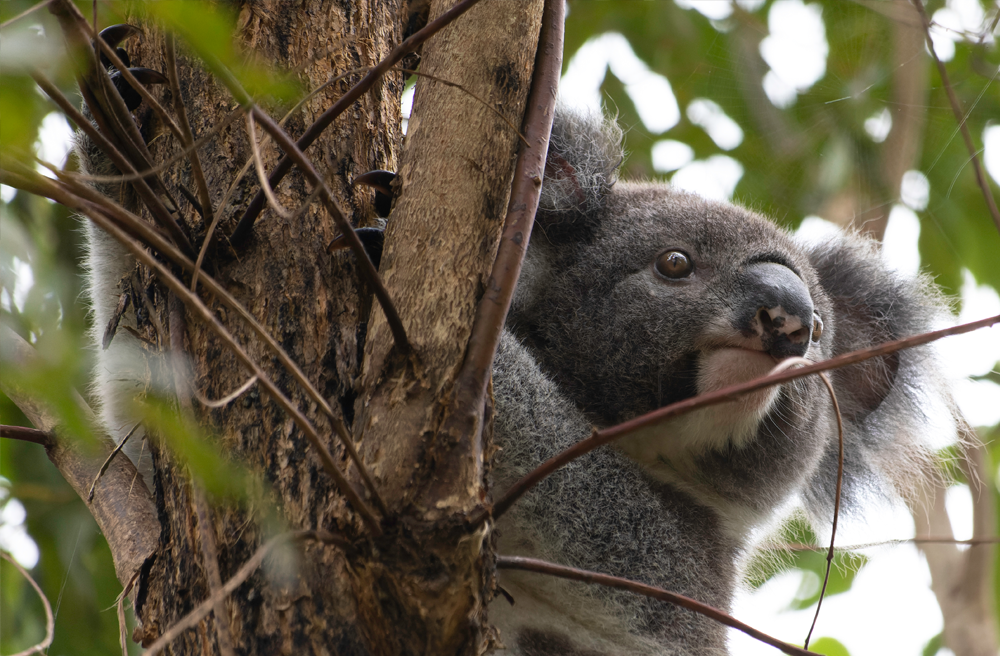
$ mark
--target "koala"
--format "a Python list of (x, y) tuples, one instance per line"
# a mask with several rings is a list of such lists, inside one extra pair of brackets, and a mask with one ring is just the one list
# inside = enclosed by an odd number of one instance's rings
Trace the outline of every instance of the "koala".
[[(154, 343), (158, 337), (147, 307), (149, 294), (155, 293), (155, 286), (138, 270), (135, 258), (116, 240), (88, 220), (82, 222), (85, 235), (85, 295), (89, 298), (92, 319), (89, 338), (96, 351), (92, 385), (102, 425), (116, 445), (127, 438), (123, 451), (135, 464), (151, 491), (153, 482), (150, 452), (145, 447), (145, 430), (140, 423), (141, 417), (133, 401), (145, 391), (168, 389), (172, 375), (164, 357)], [(99, 176), (117, 176), (122, 174), (97, 144), (81, 131), (77, 131), (74, 150), (81, 172)], [(100, 57), (101, 64), (108, 68), (112, 82), (131, 112), (139, 106), (142, 99), (102, 53)], [(117, 44), (139, 31), (134, 26), (120, 24), (105, 28), (100, 34), (126, 65), (130, 64), (129, 54)], [(138, 208), (139, 201), (127, 183), (95, 183), (97, 190), (128, 208)], [(165, 83), (167, 79), (161, 73), (140, 67), (129, 67), (130, 72), (144, 85)], [(85, 117), (92, 118), (85, 102), (82, 107)]]
[[(592, 427), (605, 428), (690, 397), (765, 375), (781, 360), (793, 356), (815, 361), (928, 330), (945, 308), (927, 281), (907, 279), (886, 267), (874, 242), (848, 233), (816, 246), (803, 245), (763, 216), (733, 205), (706, 200), (659, 183), (616, 182), (616, 171), (623, 158), (621, 132), (613, 122), (560, 108), (556, 114), (535, 228), (494, 365), (495, 427), (495, 489), (502, 491), (540, 463), (591, 434)], [(809, 376), (646, 428), (569, 463), (523, 497), (497, 524), (499, 554), (535, 557), (659, 586), (729, 612), (754, 535), (794, 499), (801, 499), (814, 522), (829, 523), (833, 516), (838, 464), (838, 428), (830, 397), (818, 376)], [(500, 595), (488, 611), (509, 654), (521, 656), (727, 655), (727, 628), (685, 609), (625, 592), (505, 569), (498, 581), (513, 603)], [(839, 402), (846, 441), (841, 514), (859, 513), (865, 501), (911, 493), (933, 469), (932, 449), (919, 438), (928, 429), (927, 409), (948, 397), (929, 349), (911, 349), (828, 372)]]

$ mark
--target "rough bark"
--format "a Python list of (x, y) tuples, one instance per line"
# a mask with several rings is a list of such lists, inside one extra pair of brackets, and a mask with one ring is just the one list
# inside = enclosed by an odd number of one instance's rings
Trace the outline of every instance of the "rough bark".
[[(351, 420), (359, 366), (358, 326), (371, 304), (358, 280), (354, 258), (346, 253), (327, 254), (326, 248), (338, 232), (318, 203), (290, 221), (267, 209), (258, 220), (252, 238), (238, 253), (221, 246), (206, 259), (205, 269), (226, 286), (286, 350), (335, 409)], [(341, 549), (318, 542), (306, 542), (284, 551), (289, 570), (266, 564), (223, 603), (237, 653), (376, 653), (355, 599), (369, 592)], [(333, 530), (347, 535), (371, 555), (362, 527), (300, 431), (272, 399), (255, 387), (224, 408), (200, 411), (200, 420), (216, 437), (219, 447), (250, 470), (276, 509), (280, 528)], [(399, 2), (306, 0), (299, 3), (268, 1), (242, 4), (239, 37), (249, 52), (260, 60), (295, 73), (310, 90), (345, 71), (374, 65), (402, 40), (405, 17)], [(209, 595), (210, 586), (204, 569), (196, 487), (165, 441), (153, 446), (157, 472), (155, 493), (162, 533), (156, 556), (143, 581), (145, 594), (136, 607), (143, 624), (134, 637), (148, 644)], [(400, 141), (399, 108), (403, 76), (393, 72), (329, 128), (308, 153), (355, 224), (371, 222), (370, 191), (350, 188), (352, 177), (375, 168), (395, 169)], [(179, 326), (193, 374), (188, 384), (209, 399), (222, 398), (244, 383), (248, 375), (222, 343), (196, 318), (171, 322), (162, 293), (157, 304), (160, 326)], [(208, 511), (219, 560), (219, 574), (224, 582), (252, 555), (269, 532), (261, 523), (269, 509), (236, 504), (217, 504)], [(177, 44), (180, 87), (195, 137), (205, 134), (236, 106), (229, 93)], [(239, 318), (215, 305), (217, 316), (320, 431), (344, 468), (351, 469), (329, 423)], [(200, 154), (213, 203), (218, 204), (251, 154), (244, 121), (236, 121)], [(309, 101), (284, 126), (292, 136), (299, 134), (361, 75), (343, 79)], [(219, 618), (213, 617), (178, 637), (170, 646), (174, 653), (218, 653)], [(145, 25), (142, 42), (127, 44), (134, 64), (165, 71), (165, 39), (154, 25)], [(141, 107), (136, 115), (157, 161), (176, 153), (180, 145)], [(260, 184), (252, 170), (241, 181), (229, 206), (221, 209), (223, 230), (229, 230)], [(275, 192), (283, 205), (294, 210), (308, 194), (300, 174), (292, 172)], [(167, 187), (180, 199), (179, 186), (197, 189), (186, 160), (163, 175)], [(182, 200), (186, 224), (198, 244), (208, 228)], [(261, 150), (268, 170), (281, 155), (271, 142)], [(266, 107), (277, 119), (289, 108)], [(159, 89), (165, 106), (173, 106), (168, 91)], [(326, 157), (335, 169), (327, 172)]]
[[(234, 247), (223, 239), (210, 248), (202, 269), (227, 289), (281, 345), (346, 424), (356, 426), (358, 442), (390, 510), (379, 526), (362, 523), (297, 425), (260, 384), (220, 408), (193, 404), (191, 398), (222, 399), (249, 377), (237, 357), (197, 313), (183, 310), (184, 287), (151, 283), (145, 292), (151, 305), (137, 324), (151, 350), (183, 352), (185, 365), (175, 365), (174, 390), (155, 390), (187, 415), (193, 413), (213, 445), (249, 472), (253, 493), (238, 501), (210, 499), (166, 428), (149, 438), (154, 464), (155, 526), (159, 539), (137, 582), (135, 639), (149, 646), (197, 606), (213, 611), (169, 640), (173, 653), (471, 654), (484, 652), (489, 642), (484, 619), (489, 583), (483, 528), (472, 532), (464, 518), (485, 500), (483, 441), (488, 418), (480, 407), (470, 423), (442, 432), (475, 313), (499, 239), (543, 7), (540, 0), (480, 4), (425, 45), (422, 72), (459, 84), (481, 100), (427, 77), (418, 92), (407, 156), (399, 170), (400, 194), (382, 265), (415, 349), (404, 358), (394, 352), (391, 334), (360, 280), (353, 254), (326, 251), (338, 230), (320, 203), (293, 215), (265, 209), (247, 242)], [(248, 56), (293, 72), (309, 90), (352, 68), (362, 70), (311, 98), (284, 126), (294, 139), (402, 38), (412, 8), (404, 2), (308, 0), (296, 3), (259, 0), (240, 4), (239, 36)], [(307, 152), (353, 224), (364, 225), (372, 220), (371, 191), (349, 185), (355, 176), (372, 169), (397, 169), (402, 75), (393, 71), (342, 115)], [(235, 120), (199, 152), (202, 173), (186, 159), (161, 173), (162, 194), (180, 199), (177, 236), (197, 250), (206, 239), (210, 215), (183, 200), (191, 189), (205, 205), (202, 175), (223, 235), (231, 229), (259, 187), (255, 173), (236, 178), (252, 155), (247, 124)], [(359, 473), (346, 456), (331, 423), (241, 318), (202, 290), (202, 299), (277, 388), (304, 413), (359, 491), (363, 489)], [(238, 105), (231, 96), (177, 41), (177, 83), (194, 139), (206, 134)], [(132, 15), (145, 34), (125, 45), (135, 65), (168, 72), (174, 80), (164, 32)], [(183, 146), (144, 103), (133, 115), (154, 161), (163, 162)], [(258, 562), (260, 545), (277, 530), (326, 535), (328, 539), (292, 541), (275, 552), (229, 596), (214, 594), (248, 562)], [(275, 189), (278, 201), (291, 211), (305, 202), (311, 187), (294, 171)], [(257, 128), (264, 169), (271, 170), (282, 153)], [(167, 85), (152, 91), (164, 107), (179, 107)], [(147, 258), (140, 277), (153, 282), (158, 263)], [(432, 20), (452, 4), (445, 0), (429, 7)], [(121, 196), (129, 209), (140, 213), (138, 198)], [(277, 119), (288, 108), (264, 107)], [(221, 204), (236, 180), (232, 199)]]

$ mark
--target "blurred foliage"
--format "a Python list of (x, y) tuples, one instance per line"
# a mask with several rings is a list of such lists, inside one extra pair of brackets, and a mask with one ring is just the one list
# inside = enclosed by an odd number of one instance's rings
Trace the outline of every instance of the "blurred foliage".
[[(759, 57), (759, 42), (769, 33), (768, 15), (776, 0), (715, 20), (666, 0), (652, 2), (571, 0), (566, 33), (566, 63), (593, 36), (609, 32), (622, 33), (641, 62), (669, 80), (681, 111), (681, 121), (663, 134), (652, 134), (643, 124), (624, 84), (609, 71), (601, 87), (606, 102), (627, 129), (626, 177), (667, 178), (654, 170), (650, 149), (661, 138), (688, 144), (699, 161), (722, 153), (739, 161), (744, 169), (734, 197), (794, 228), (808, 215), (823, 215), (844, 195), (897, 203), (897, 191), (886, 192), (878, 178), (886, 148), (867, 134), (864, 121), (895, 107), (892, 84), (898, 67), (893, 58), (893, 23), (879, 9), (881, 1), (812, 0), (821, 10), (829, 47), (825, 75), (784, 110), (768, 102), (759, 85), (769, 66)], [(24, 192), (0, 201), (0, 293), (3, 321), (36, 345), (45, 365), (31, 372), (2, 371), (62, 410), (74, 434), (89, 435), (70, 398), (73, 387), (86, 393), (89, 355), (81, 346), (88, 321), (80, 297), (81, 230), (66, 209)], [(86, 508), (47, 460), (41, 446), (0, 439), (0, 476), (6, 478), (0, 506), (15, 498), (26, 507), (26, 528), (41, 553), (32, 573), (57, 611), (55, 640), (49, 654), (118, 654), (118, 624), (113, 605), (120, 590), (107, 548)], [(930, 182), (930, 201), (919, 214), (921, 263), (950, 294), (958, 291), (965, 267), (981, 282), (1000, 289), (1000, 238), (988, 214), (936, 69), (928, 64), (926, 111), (918, 166)], [(29, 68), (39, 69), (77, 103), (74, 75), (58, 25), (45, 7), (6, 25), (39, 0), (2, 0), (0, 10), (0, 155), (25, 159), (35, 146), (42, 121), (54, 108), (27, 75)], [(139, 15), (175, 29), (183, 46), (205, 59), (212, 70), (231, 72), (254, 97), (287, 103), (302, 92), (293, 78), (244, 53), (235, 35), (234, 3), (175, 0), (169, 2), (99, 1), (99, 28)], [(980, 147), (984, 129), (1000, 118), (1000, 96), (994, 83), (1000, 58), (995, 41), (965, 38), (955, 42), (955, 56), (946, 64), (974, 139)], [(183, 423), (162, 404), (152, 403), (148, 409), (197, 476), (229, 484), (211, 492), (231, 498), (260, 486), (233, 469), (201, 429)], [(14, 653), (40, 640), (45, 618), (33, 589), (11, 568), (0, 562), (0, 653)], [(781, 571), (801, 571), (802, 585), (790, 608), (813, 606), (825, 573), (825, 551), (793, 549), (755, 560), (751, 585), (758, 587)], [(684, 114), (693, 99), (711, 99), (744, 130), (743, 141), (725, 151)], [(838, 552), (831, 573), (828, 596), (848, 591), (866, 558)], [(777, 538), (787, 545), (816, 545), (816, 538), (802, 521), (792, 521)], [(0, 422), (27, 426), (26, 417), (0, 394)], [(822, 637), (811, 645), (817, 653), (845, 656), (848, 650), (834, 638)], [(1000, 432), (995, 427), (988, 439), (992, 472), (1000, 461)], [(34, 281), (21, 296), (15, 292), (28, 265)], [(89, 20), (95, 5), (89, 0), (73, 0)], [(997, 4), (982, 0), (988, 22), (997, 14)], [(925, 656), (939, 653), (940, 635), (926, 645)], [(927, 1), (929, 15), (944, 6), (944, 0)], [(995, 588), (1000, 595), (1000, 566)], [(203, 475), (226, 470), (227, 476)]]
[[(826, 0), (810, 3), (821, 7), (829, 49), (825, 75), (785, 110), (769, 104), (758, 86), (768, 67), (758, 55), (756, 44), (768, 33), (768, 12), (774, 1), (769, 0), (752, 12), (738, 10), (724, 20), (714, 20), (670, 2), (595, 2), (570, 0), (565, 63), (592, 36), (613, 31), (625, 35), (638, 58), (669, 80), (683, 115), (679, 123), (663, 134), (652, 134), (644, 126), (621, 82), (609, 71), (602, 88), (606, 102), (627, 129), (627, 177), (656, 177), (649, 150), (658, 139), (673, 139), (691, 145), (698, 160), (723, 153), (741, 162), (745, 171), (734, 196), (793, 228), (807, 215), (822, 215), (831, 202), (858, 186), (872, 188), (872, 196), (892, 203), (899, 194), (879, 191), (878, 177), (887, 142), (877, 143), (865, 132), (864, 122), (884, 109), (893, 110), (893, 23), (874, 6), (891, 4)], [(936, 68), (931, 64), (925, 69), (929, 91), (919, 168), (929, 179), (932, 197), (926, 210), (918, 213), (921, 221), (920, 251), (923, 265), (949, 293), (958, 293), (963, 266), (981, 282), (1000, 289), (1000, 237), (986, 207)], [(972, 39), (956, 43), (954, 58), (947, 64), (954, 90), (964, 108), (973, 108), (966, 122), (981, 148), (982, 131), (1000, 116), (1000, 94), (992, 83), (1000, 61), (996, 44), (980, 45)], [(735, 149), (725, 152), (683, 114), (686, 107), (696, 98), (710, 98), (744, 129), (745, 139)], [(996, 14), (996, 4), (983, 2), (988, 21)], [(926, 2), (928, 15), (944, 5), (944, 1)]]
[[(799, 569), (803, 574), (798, 592), (788, 608), (798, 610), (810, 608), (817, 602), (826, 573), (827, 563), (827, 548), (819, 546), (820, 541), (803, 517), (794, 517), (783, 525), (775, 539), (778, 546), (774, 549), (761, 551), (753, 557), (746, 583), (753, 588), (759, 587), (776, 575), (790, 569)], [(829, 597), (849, 590), (858, 572), (868, 562), (868, 558), (860, 554), (838, 550), (834, 555), (825, 595)]]

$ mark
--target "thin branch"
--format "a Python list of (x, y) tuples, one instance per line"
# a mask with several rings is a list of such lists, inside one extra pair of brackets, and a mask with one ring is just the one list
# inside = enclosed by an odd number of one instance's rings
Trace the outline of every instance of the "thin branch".
[(141, 422), (137, 422), (128, 432), (121, 441), (118, 442), (108, 455), (99, 470), (95, 476), (91, 485), (86, 499), (88, 503), (93, 501), (97, 483), (107, 470), (115, 456), (122, 450), (127, 442), (141, 425)]
[[(151, 168), (152, 157), (123, 99), (114, 86), (107, 69), (101, 64), (91, 43), (91, 27), (83, 16), (70, 0), (61, 0), (51, 11), (58, 18), (66, 39), (88, 60), (83, 77), (79, 81), (80, 90), (95, 120), (111, 141), (124, 151), (136, 168)], [(158, 221), (162, 221), (170, 233), (193, 254), (193, 248), (158, 196), (154, 195), (151, 199), (143, 198)], [(179, 207), (158, 176), (150, 176), (148, 180), (157, 191), (170, 201), (175, 210)], [(99, 91), (102, 102), (94, 95)]]
[[(402, 355), (409, 354), (412, 349), (398, 313), (375, 267), (357, 235), (322, 178), (317, 172), (311, 162), (291, 139), (289, 135), (265, 112), (258, 107), (236, 79), (225, 67), (222, 63), (218, 62), (221, 80), (227, 87), (237, 101), (256, 117), (280, 147), (298, 166), (308, 181), (315, 186), (321, 186), (324, 205), (343, 235), (358, 261), (366, 281), (371, 287), (383, 311), (397, 347)], [(275, 183), (269, 180), (273, 187)]]
[(956, 119), (959, 125), (966, 147), (971, 157), (976, 179), (997, 229), (1000, 231), (1000, 213), (984, 173), (966, 121), (959, 102), (952, 86), (945, 66), (936, 53), (930, 33), (930, 20), (926, 13), (921, 0), (911, 0), (921, 17), (928, 49), (936, 64)]
[(218, 320), (212, 311), (159, 261), (135, 242), (100, 210), (94, 208), (86, 214), (102, 229), (121, 243), (140, 262), (155, 272), (162, 282), (190, 308), (196, 312), (210, 329), (228, 346), (244, 366), (254, 375), (265, 390), (293, 420), (316, 450), (325, 469), (334, 480), (338, 488), (362, 518), (373, 535), (381, 535), (382, 531), (377, 518), (340, 470), (332, 455), (310, 422), (281, 391)]
[(818, 374), (829, 392), (837, 421), (838, 433), (838, 465), (835, 494), (834, 511), (829, 548), (828, 548), (826, 568), (822, 587), (818, 598), (816, 611), (804, 644), (804, 648), (808, 649), (809, 643), (817, 622), (828, 585), (835, 552), (835, 542), (841, 503), (844, 468), (844, 432), (842, 416), (836, 394), (828, 376), (824, 373)]
[[(137, 80), (126, 65), (120, 59), (117, 54), (116, 49), (111, 47), (91, 26), (84, 21), (88, 29), (90, 37), (130, 86), (141, 96), (167, 126), (179, 141), (186, 144), (184, 131), (177, 124), (166, 110), (146, 88), (143, 84)], [(178, 92), (174, 96), (175, 106), (180, 96)], [(183, 103), (178, 115), (183, 117)], [(188, 138), (191, 132), (188, 130)]]
[(268, 182), (266, 173), (257, 141), (255, 125), (252, 111), (246, 113), (246, 121), (250, 147), (252, 152), (252, 157), (259, 181), (271, 208), (282, 218), (286, 220), (290, 219), (291, 214), (277, 199), (271, 186)]
[(762, 377), (677, 402), (618, 425), (602, 430), (594, 430), (590, 436), (551, 458), (516, 482), (491, 508), (487, 508), (474, 515), (471, 521), (475, 526), (490, 517), (497, 518), (507, 511), (515, 501), (546, 477), (569, 462), (603, 445), (614, 441), (640, 428), (655, 424), (699, 408), (720, 404), (752, 391), (781, 384), (816, 373), (835, 369), (883, 355), (929, 343), (948, 336), (962, 334), (1000, 323), (1000, 315), (976, 321), (901, 339), (845, 354), (804, 367)]
[(361, 270), (372, 289), (384, 313), (398, 350), (403, 354), (409, 354), (412, 350), (400, 317), (374, 265), (332, 193), (306, 157), (285, 132), (264, 112), (258, 107), (254, 106), (252, 110), (263, 127), (268, 130), (278, 144), (297, 164), (311, 184), (321, 186), (321, 199), (360, 263)]
[(229, 404), (250, 389), (257, 381), (256, 376), (251, 376), (246, 382), (233, 392), (218, 400), (214, 401), (208, 398), (195, 388), (192, 391), (196, 399), (204, 406), (211, 409), (215, 409), (223, 407)]
[[(72, 193), (54, 181), (22, 166), (23, 175), (0, 168), (0, 179), (3, 183), (56, 201), (87, 216), (94, 212), (107, 216), (131, 236), (188, 271), (194, 271), (194, 265), (178, 248), (147, 223), (88, 186), (77, 183), (78, 187)], [(357, 467), (377, 507), (385, 514), (385, 505), (366, 466), (357, 451), (350, 433), (328, 403), (289, 355), (247, 309), (210, 275), (203, 278), (207, 290), (217, 297), (224, 305), (238, 314), (270, 349), (305, 392), (317, 404), (329, 421)], [(71, 179), (66, 184), (75, 184)]]
[(9, 425), (0, 425), (0, 438), (4, 438), (33, 443), (48, 447), (55, 443), (55, 437), (52, 433), (28, 427)]
[[(374, 67), (355, 85), (339, 99), (314, 122), (299, 139), (296, 144), (298, 151), (305, 151), (335, 119), (372, 87), (386, 72), (425, 41), (480, 1), (478, 0), (461, 0), (450, 9), (402, 42), (384, 59)], [(253, 199), (241, 218), (236, 228), (231, 235), (231, 241), (237, 245), (249, 237), (254, 223), (264, 206), (265, 196), (261, 190)], [(274, 189), (293, 166), (293, 160), (289, 150), (283, 148), (286, 154), (274, 169), (269, 179), (270, 184)]]
[(46, 617), (46, 621), (45, 636), (41, 642), (25, 650), (12, 655), (13, 656), (28, 656), (34, 653), (44, 654), (46, 649), (51, 645), (54, 637), (54, 618), (51, 606), (43, 592), (39, 586), (25, 569), (10, 556), (6, 553), (0, 550), (0, 557), (13, 565), (23, 577), (27, 580), (38, 595), (42, 602)]
[[(178, 117), (180, 131), (179, 138), (186, 149), (194, 144), (193, 134), (188, 118), (186, 107), (181, 93), (176, 60), (174, 38), (172, 34), (167, 34), (165, 47), (166, 67), (172, 95), (174, 102), (174, 109)], [(191, 148), (190, 154), (191, 172), (197, 186), (203, 219), (206, 224), (213, 224), (213, 211), (210, 192), (196, 148)]]
[(114, 165), (125, 174), (133, 174), (131, 184), (157, 221), (186, 252), (193, 253), (193, 249), (186, 237), (147, 181), (147, 177), (159, 181), (155, 176), (140, 176), (132, 163), (109, 138), (110, 130), (106, 128), (106, 120), (89, 89), (84, 85), (79, 88), (98, 126), (104, 125), (99, 129), (80, 112), (73, 105), (55, 85), (39, 72), (31, 70), (30, 75), (42, 89), (63, 111), (111, 160)]
[(210, 598), (215, 600), (212, 609), (215, 620), (216, 636), (221, 656), (235, 656), (230, 618), (226, 611), (225, 596), (218, 593), (223, 587), (218, 564), (218, 552), (213, 525), (210, 520), (210, 512), (203, 488), (195, 481), (193, 493), (198, 532), (202, 555), (202, 562), (206, 572)]
[(191, 152), (204, 146), (239, 117), (243, 112), (243, 107), (237, 107), (224, 118), (189, 146), (184, 146), (177, 153), (147, 169), (139, 170), (133, 174), (107, 175), (98, 175), (78, 173), (73, 173), (80, 181), (103, 183), (114, 183), (129, 182), (163, 172), (176, 163), (189, 156)]
[(6, 28), (13, 23), (28, 15), (29, 15), (39, 9), (43, 8), (54, 1), (52, 0), (43, 0), (43, 1), (25, 10), (0, 24), (0, 29)]
[(591, 584), (596, 584), (623, 590), (667, 602), (705, 616), (726, 626), (736, 629), (757, 640), (774, 647), (791, 656), (815, 656), (815, 653), (781, 641), (752, 627), (713, 607), (688, 597), (653, 586), (618, 577), (560, 565), (532, 558), (509, 556), (497, 556), (496, 565), (498, 569), (511, 569), (528, 571)]
[[(211, 598), (216, 600), (213, 608), (217, 643), (221, 656), (235, 656), (230, 618), (226, 611), (224, 597), (215, 594), (222, 586), (218, 563), (218, 552), (214, 527), (211, 521), (209, 505), (201, 481), (191, 478), (192, 495), (203, 565)], [(185, 306), (173, 292), (168, 295), (169, 349), (176, 397), (181, 411), (185, 416), (194, 419), (193, 405), (184, 365), (186, 361), (184, 343), (186, 329)]]
[(240, 568), (233, 577), (228, 580), (215, 592), (186, 615), (167, 629), (143, 652), (141, 656), (153, 656), (161, 651), (184, 631), (196, 625), (212, 611), (217, 601), (223, 599), (234, 591), (256, 571), (270, 552), (277, 546), (286, 542), (309, 540), (315, 540), (338, 546), (343, 549), (351, 548), (349, 543), (341, 536), (325, 531), (302, 530), (283, 534), (270, 539), (255, 552)]
[(468, 95), (494, 114), (510, 127), (517, 135), (526, 148), (531, 148), (530, 144), (528, 140), (508, 118), (501, 113), (498, 109), (476, 94), (459, 84), (437, 76), (415, 70), (402, 68), (392, 68), (395, 70), (414, 76), (426, 78), (440, 83), (448, 87), (456, 89)]

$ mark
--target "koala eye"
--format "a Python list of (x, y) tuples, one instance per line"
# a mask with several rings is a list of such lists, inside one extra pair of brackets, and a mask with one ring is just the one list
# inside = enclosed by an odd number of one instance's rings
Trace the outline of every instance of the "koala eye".
[(688, 255), (681, 251), (675, 250), (669, 250), (660, 254), (654, 262), (654, 268), (657, 273), (669, 279), (680, 279), (690, 276), (693, 271), (693, 264)]

